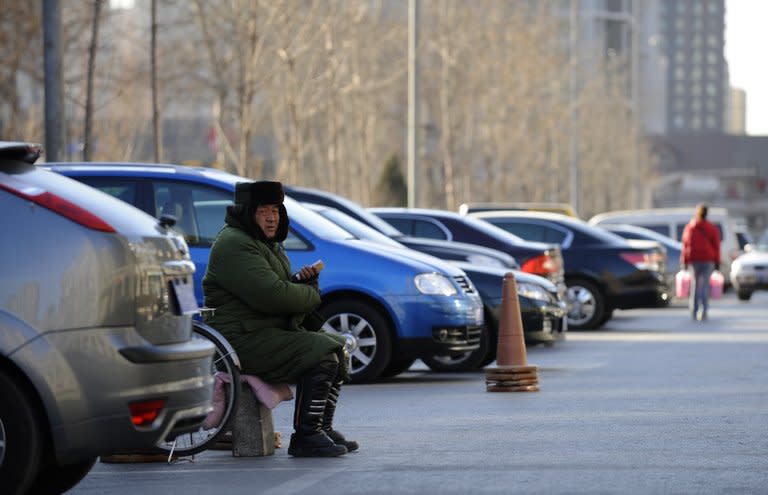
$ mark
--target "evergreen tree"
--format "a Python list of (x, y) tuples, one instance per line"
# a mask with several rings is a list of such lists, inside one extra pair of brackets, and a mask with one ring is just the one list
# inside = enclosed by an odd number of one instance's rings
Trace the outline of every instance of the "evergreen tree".
[(376, 201), (378, 206), (406, 206), (408, 193), (405, 179), (401, 170), (400, 161), (396, 154), (393, 154), (387, 161), (382, 171), (376, 186)]

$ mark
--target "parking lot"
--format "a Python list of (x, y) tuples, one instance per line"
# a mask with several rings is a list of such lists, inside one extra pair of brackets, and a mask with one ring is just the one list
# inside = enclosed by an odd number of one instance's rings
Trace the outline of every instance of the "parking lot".
[(697, 493), (765, 493), (768, 480), (768, 293), (757, 293), (749, 303), (740, 303), (732, 292), (712, 304), (709, 322), (695, 323), (681, 303), (665, 309), (617, 311), (614, 318), (600, 331), (570, 332), (566, 340), (551, 347), (528, 348), (528, 362), (539, 366), (540, 393), (487, 393), (482, 372), (435, 374), (418, 361), (410, 371), (388, 381), (344, 388), (338, 411), (338, 428), (361, 444), (360, 452), (333, 459), (295, 459), (286, 453), (293, 404), (281, 404), (274, 412), (275, 428), (283, 433), (285, 445), (271, 458), (233, 458), (229, 452), (212, 451), (172, 464), (98, 464), (72, 494), (183, 493), (337, 494), (342, 493)]

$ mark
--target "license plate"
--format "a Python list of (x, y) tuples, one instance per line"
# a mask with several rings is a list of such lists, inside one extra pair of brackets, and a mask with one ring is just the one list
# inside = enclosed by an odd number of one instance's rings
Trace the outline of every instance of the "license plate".
[(193, 288), (191, 284), (174, 279), (171, 282), (171, 286), (177, 305), (179, 312), (177, 313), (183, 315), (194, 314), (198, 312), (198, 307)]

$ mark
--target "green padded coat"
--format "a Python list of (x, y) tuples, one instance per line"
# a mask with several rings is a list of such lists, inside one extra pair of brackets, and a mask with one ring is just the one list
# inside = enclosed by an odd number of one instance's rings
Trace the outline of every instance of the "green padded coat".
[(318, 290), (311, 286), (290, 281), (291, 269), (290, 263), (281, 245), (256, 239), (240, 227), (238, 220), (227, 214), (227, 224), (220, 232), (211, 249), (208, 266), (203, 280), (204, 300), (207, 307), (214, 308), (215, 312), (206, 318), (206, 323), (222, 333), (236, 350), (244, 374), (256, 375), (265, 381), (275, 383), (282, 382), (295, 383), (300, 376), (318, 364), (323, 357), (332, 352), (343, 358), (344, 337), (332, 334), (307, 331), (302, 325), (305, 315), (319, 306), (321, 299)]

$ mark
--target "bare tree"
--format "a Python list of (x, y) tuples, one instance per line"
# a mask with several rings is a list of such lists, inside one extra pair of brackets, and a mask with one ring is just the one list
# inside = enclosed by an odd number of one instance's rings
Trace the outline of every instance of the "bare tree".
[(93, 111), (93, 102), (94, 80), (98, 42), (98, 37), (101, 13), (102, 0), (94, 0), (91, 34), (91, 39), (88, 52), (87, 83), (85, 107), (85, 116), (82, 160), (90, 162), (92, 154), (92, 133)]

